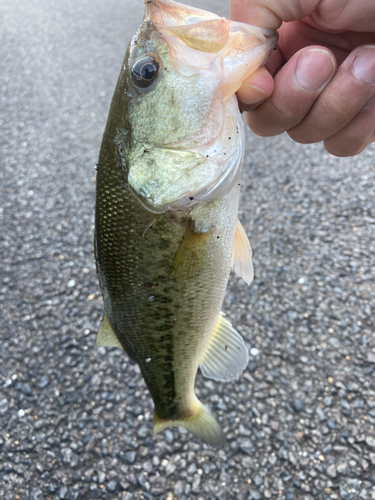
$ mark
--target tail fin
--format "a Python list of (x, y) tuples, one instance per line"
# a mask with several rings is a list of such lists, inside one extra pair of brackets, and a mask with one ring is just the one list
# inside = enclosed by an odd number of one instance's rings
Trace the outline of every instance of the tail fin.
[(159, 432), (170, 426), (176, 427), (181, 426), (192, 433), (203, 442), (215, 447), (222, 447), (225, 443), (225, 437), (218, 423), (207, 407), (198, 401), (197, 408), (194, 414), (186, 418), (179, 420), (173, 420), (161, 419), (154, 413), (154, 434)]

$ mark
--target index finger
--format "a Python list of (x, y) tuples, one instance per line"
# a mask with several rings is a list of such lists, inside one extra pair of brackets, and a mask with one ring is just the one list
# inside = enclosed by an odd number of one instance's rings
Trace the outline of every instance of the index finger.
[(313, 13), (321, 0), (301, 0), (297, 1), (285, 0), (230, 0), (230, 19), (269, 29), (278, 29), (283, 21), (287, 22), (301, 19)]

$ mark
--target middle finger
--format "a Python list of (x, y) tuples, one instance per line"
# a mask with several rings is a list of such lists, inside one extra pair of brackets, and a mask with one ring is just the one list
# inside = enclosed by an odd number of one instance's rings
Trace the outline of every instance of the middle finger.
[(353, 51), (339, 68), (331, 81), (317, 99), (312, 108), (303, 120), (287, 132), (293, 140), (303, 143), (312, 143), (319, 142), (333, 135), (343, 128), (352, 120), (375, 93), (375, 46), (370, 45), (357, 48)]

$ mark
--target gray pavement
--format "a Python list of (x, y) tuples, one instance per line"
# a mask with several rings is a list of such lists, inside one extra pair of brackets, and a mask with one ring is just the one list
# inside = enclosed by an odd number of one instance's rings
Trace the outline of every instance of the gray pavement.
[[(0, 0), (0, 361), (0, 499), (30, 499), (191, 499), (375, 499), (375, 384), (374, 283), (375, 189), (374, 146), (355, 158), (339, 159), (330, 156), (320, 145), (298, 146), (285, 136), (263, 140), (249, 134), (240, 215), (254, 250), (255, 278), (251, 288), (232, 275), (224, 309), (251, 349), (251, 361), (241, 380), (232, 384), (220, 384), (197, 377), (197, 393), (219, 418), (227, 436), (227, 447), (219, 451), (198, 443), (189, 435), (174, 429), (152, 438), (152, 403), (138, 369), (119, 349), (94, 349), (94, 339), (103, 309), (93, 263), (93, 212), (95, 185), (95, 166), (111, 97), (129, 39), (142, 18), (142, 1)], [(227, 9), (225, 2), (202, 2), (222, 15)]]

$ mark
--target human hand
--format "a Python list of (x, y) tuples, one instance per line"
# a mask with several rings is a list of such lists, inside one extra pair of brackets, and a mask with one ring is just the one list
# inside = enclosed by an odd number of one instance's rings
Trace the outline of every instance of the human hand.
[(244, 82), (237, 94), (241, 109), (245, 110), (248, 125), (258, 135), (271, 136), (287, 132), (294, 141), (302, 143), (311, 143), (323, 141), (328, 152), (337, 156), (349, 156), (356, 155), (375, 140), (375, 2), (370, 0), (311, 0), (231, 0), (231, 19), (271, 29), (279, 29), (280, 38), (277, 49), (271, 56), (265, 67), (261, 68)]

